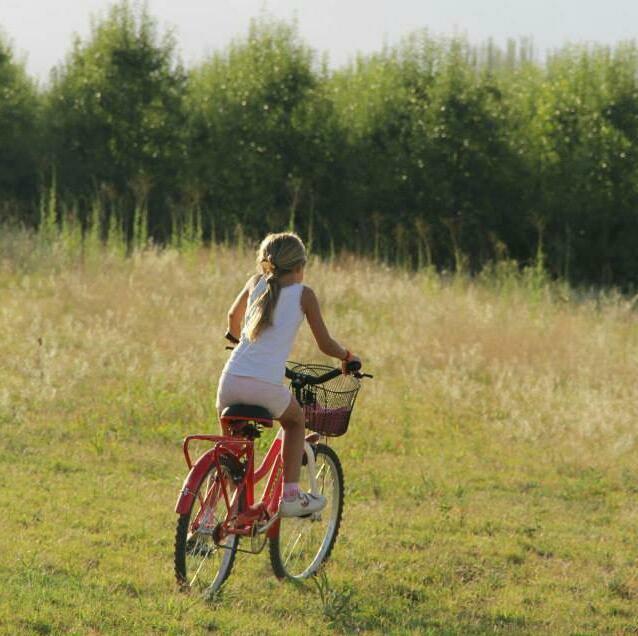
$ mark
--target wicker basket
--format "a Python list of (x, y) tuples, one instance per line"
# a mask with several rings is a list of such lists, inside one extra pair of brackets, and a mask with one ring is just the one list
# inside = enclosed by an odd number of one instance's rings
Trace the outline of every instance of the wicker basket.
[[(360, 381), (351, 375), (340, 375), (322, 384), (306, 386), (302, 389), (301, 402), (306, 418), (306, 427), (322, 435), (336, 437), (346, 433), (354, 403), (360, 387)], [(331, 371), (334, 367), (318, 364), (305, 364), (289, 363), (290, 370), (294, 372), (317, 377)]]

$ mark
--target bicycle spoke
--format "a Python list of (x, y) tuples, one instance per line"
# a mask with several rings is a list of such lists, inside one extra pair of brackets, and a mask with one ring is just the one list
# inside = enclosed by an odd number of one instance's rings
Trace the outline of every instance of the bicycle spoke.
[(195, 572), (193, 577), (191, 581), (190, 582), (190, 586), (194, 586), (193, 585), (198, 576), (201, 569), (208, 558), (211, 552), (215, 552), (212, 550), (208, 550), (208, 551), (202, 560), (199, 566)]
[[(290, 558), (295, 552), (294, 552), (297, 545), (302, 538), (308, 534), (303, 529), (298, 532), (296, 539), (295, 540), (294, 534), (291, 540), (294, 540), (294, 544), (284, 551), (284, 555), (288, 555), (284, 557), (284, 563), (285, 565), (289, 564)], [(298, 561), (303, 553), (302, 549), (296, 552), (296, 560)]]
[(317, 474), (316, 479), (317, 483), (321, 482), (322, 486), (320, 491), (323, 495), (325, 492), (325, 483), (327, 472), (326, 465), (324, 464), (326, 463), (322, 464)]
[(222, 488), (226, 487), (231, 509), (237, 508), (240, 504), (241, 495), (232, 479), (229, 466), (233, 459), (227, 459), (210, 468), (209, 473), (199, 485), (189, 514), (180, 517), (176, 542), (176, 573), (180, 582), (185, 586), (213, 592), (219, 588), (227, 577), (233, 564), (238, 541), (237, 535), (229, 535), (222, 542), (222, 546), (216, 545), (213, 536), (214, 530), (228, 518), (229, 512)]
[[(314, 480), (317, 494), (321, 494), (327, 498), (326, 507), (320, 512), (309, 517), (282, 519), (279, 530), (279, 535), (275, 543), (271, 545), (271, 559), (277, 575), (303, 579), (313, 574), (328, 555), (338, 531), (341, 509), (342, 488), (340, 470), (337, 465), (338, 460), (330, 450), (322, 446), (316, 457)], [(301, 481), (304, 487), (310, 490), (312, 482), (306, 468)]]
[(295, 534), (296, 533), (292, 532), (291, 533), (286, 546), (282, 552), (283, 555), (289, 555), (294, 546), (292, 545), (295, 540)]

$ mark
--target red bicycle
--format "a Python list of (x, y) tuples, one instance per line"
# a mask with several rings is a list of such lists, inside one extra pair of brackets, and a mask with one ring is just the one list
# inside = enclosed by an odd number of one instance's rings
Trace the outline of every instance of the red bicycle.
[[(223, 435), (190, 435), (184, 439), (183, 449), (189, 471), (177, 501), (176, 511), (179, 515), (176, 532), (174, 561), (176, 578), (182, 589), (215, 594), (231, 573), (237, 551), (259, 554), (268, 541), (272, 567), (277, 578), (304, 579), (316, 573), (319, 567), (330, 555), (339, 531), (344, 499), (344, 480), (342, 467), (336, 452), (325, 443), (319, 443), (320, 438), (342, 435), (346, 432), (361, 378), (373, 376), (359, 372), (360, 363), (352, 363), (347, 376), (338, 369), (321, 365), (291, 363), (285, 374), (291, 381), (291, 389), (306, 413), (306, 425), (312, 432), (306, 436), (300, 484), (304, 490), (325, 496), (328, 504), (322, 511), (302, 517), (280, 518), (278, 512), (283, 480), (281, 452), (283, 431), (278, 432), (260, 465), (256, 469), (254, 441), (265, 427), (272, 427), (272, 415), (262, 407), (248, 405), (234, 405), (224, 409), (221, 418)], [(195, 461), (190, 458), (189, 445), (194, 440), (210, 441), (214, 445)], [(259, 500), (255, 498), (255, 486), (263, 480), (265, 484)], [(239, 548), (242, 537), (249, 542), (249, 548)]]

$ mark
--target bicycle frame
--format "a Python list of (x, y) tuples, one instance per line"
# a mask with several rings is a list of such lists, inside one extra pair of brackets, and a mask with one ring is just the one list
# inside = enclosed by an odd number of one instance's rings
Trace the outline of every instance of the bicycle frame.
[[(185, 459), (190, 470), (185, 480), (174, 510), (180, 515), (189, 511), (198, 488), (201, 481), (213, 465), (221, 470), (221, 457), (225, 454), (230, 454), (238, 461), (242, 461), (245, 467), (245, 472), (241, 482), (237, 484), (235, 496), (231, 498), (225, 479), (221, 481), (221, 488), (228, 512), (221, 529), (222, 535), (235, 534), (246, 536), (253, 534), (256, 521), (264, 524), (261, 532), (266, 531), (269, 537), (275, 536), (278, 531), (278, 511), (283, 483), (283, 464), (281, 453), (283, 438), (283, 428), (277, 434), (258, 468), (254, 469), (254, 442), (248, 439), (221, 435), (191, 435), (184, 438), (183, 447)], [(319, 434), (307, 435), (304, 445), (311, 482), (311, 493), (319, 494), (315, 476), (314, 453), (310, 444), (318, 440)], [(189, 443), (194, 440), (210, 441), (214, 444), (213, 448), (205, 452), (193, 463), (189, 451)], [(242, 490), (245, 494), (246, 509), (240, 514), (235, 513), (234, 503)], [(260, 501), (255, 502), (255, 486), (268, 476)]]

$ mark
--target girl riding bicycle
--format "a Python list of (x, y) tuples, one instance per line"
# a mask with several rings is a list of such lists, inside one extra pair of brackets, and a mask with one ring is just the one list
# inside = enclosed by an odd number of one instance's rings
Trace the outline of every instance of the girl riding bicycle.
[(233, 303), (228, 313), (228, 328), (226, 337), (237, 344), (223, 370), (219, 381), (216, 404), (219, 414), (226, 407), (235, 404), (250, 404), (266, 408), (281, 424), (284, 430), (282, 457), (284, 465), (284, 486), (279, 512), (282, 517), (307, 515), (322, 509), (327, 501), (323, 496), (302, 492), (298, 486), (304, 445), (305, 418), (303, 410), (294, 397), (283, 384), (285, 365), (300, 325), (305, 315), (319, 348), (323, 353), (340, 359), (345, 374), (347, 362), (360, 360), (331, 337), (323, 320), (317, 298), (312, 289), (302, 284), (307, 253), (301, 239), (294, 233), (280, 233), (267, 235), (260, 245), (257, 256), (258, 274), (250, 278)]

